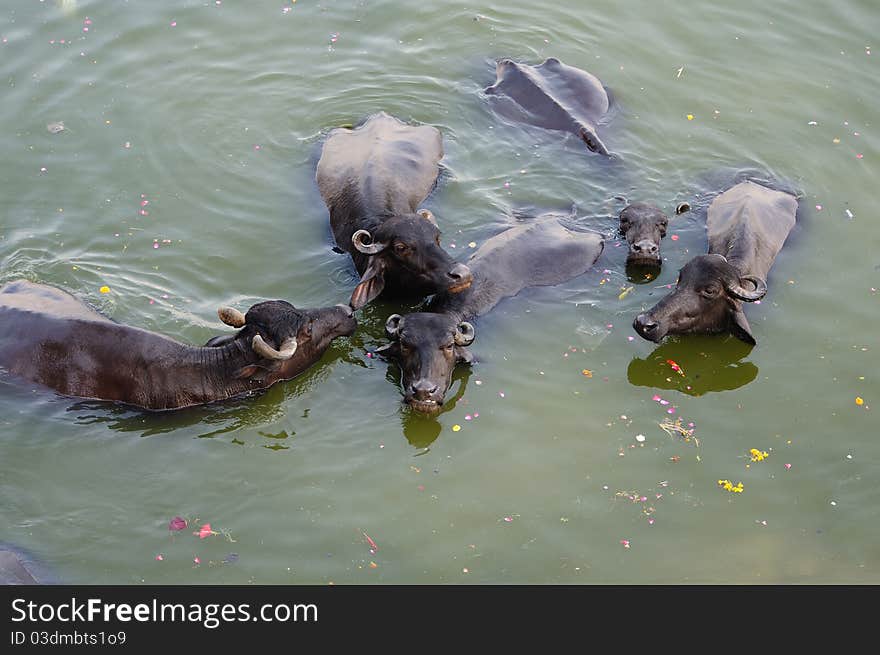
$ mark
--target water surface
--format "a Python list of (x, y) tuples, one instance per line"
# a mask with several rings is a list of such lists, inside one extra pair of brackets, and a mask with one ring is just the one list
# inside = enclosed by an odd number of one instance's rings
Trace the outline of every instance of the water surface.
[[(506, 227), (543, 211), (576, 211), (575, 223), (609, 236), (595, 269), (558, 288), (528, 290), (477, 321), (477, 365), (457, 372), (447, 412), (427, 421), (402, 410), (395, 366), (365, 354), (384, 342), (384, 318), (408, 307), (382, 302), (366, 308), (355, 336), (337, 341), (316, 368), (257, 397), (160, 415), (63, 397), (4, 376), (0, 382), (0, 539), (28, 550), (64, 581), (83, 583), (879, 583), (880, 561), (877, 336), (880, 237), (874, 193), (878, 186), (878, 15), (873, 1), (741, 3), (712, 6), (695, 2), (442, 2), (148, 2), (43, 2), (8, 0), (0, 11), (0, 283), (21, 277), (65, 288), (118, 320), (196, 344), (227, 330), (214, 315), (221, 303), (244, 309), (257, 300), (282, 297), (304, 307), (346, 301), (357, 279), (347, 256), (335, 254), (313, 174), (325, 132), (382, 110), (442, 130), (445, 174), (426, 204), (439, 219), (448, 251), (459, 259)], [(688, 258), (705, 250), (705, 202), (748, 167), (802, 192), (798, 223), (771, 272), (768, 297), (746, 310), (759, 345), (751, 349), (727, 337), (680, 339), (656, 346), (635, 336), (631, 319), (660, 298)], [(575, 137), (504, 122), (489, 110), (480, 91), (494, 81), (494, 59), (507, 56), (536, 65), (549, 55), (590, 71), (611, 89), (616, 106), (599, 136), (618, 157), (610, 162), (590, 153)], [(639, 285), (627, 278), (615, 217), (627, 200), (653, 202), (670, 214), (685, 199), (695, 210), (672, 219), (659, 278)], [(166, 526), (179, 514), (191, 527), (172, 536)], [(220, 533), (203, 540), (191, 534), (205, 521)], [(718, 480), (743, 483), (743, 493), (725, 492)], [(677, 419), (689, 435), (659, 425)], [(752, 447), (770, 455), (750, 462)]]

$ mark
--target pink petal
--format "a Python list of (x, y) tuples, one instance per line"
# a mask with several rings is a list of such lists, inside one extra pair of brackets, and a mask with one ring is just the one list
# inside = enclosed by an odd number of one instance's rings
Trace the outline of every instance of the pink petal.
[(183, 518), (178, 516), (170, 520), (169, 526), (169, 530), (176, 531), (182, 530), (187, 527), (187, 521)]

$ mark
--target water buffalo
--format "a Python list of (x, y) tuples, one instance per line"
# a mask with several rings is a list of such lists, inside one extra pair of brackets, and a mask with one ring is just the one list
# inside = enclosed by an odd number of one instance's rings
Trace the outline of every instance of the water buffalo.
[(767, 274), (796, 220), (797, 200), (792, 194), (771, 189), (750, 181), (740, 183), (716, 197), (709, 206), (707, 224), (709, 254), (694, 257), (681, 269), (675, 289), (647, 312), (638, 315), (632, 324), (637, 333), (647, 340), (658, 342), (668, 334), (711, 333), (730, 331), (734, 336), (751, 345), (756, 342), (742, 308), (742, 302), (755, 302), (767, 293)]
[(540, 217), (528, 225), (511, 228), (487, 241), (468, 261), (475, 280), (468, 290), (458, 294), (440, 293), (429, 302), (428, 311), (402, 315), (394, 314), (386, 320), (386, 331), (392, 342), (376, 351), (396, 360), (401, 368), (405, 402), (416, 411), (431, 415), (440, 411), (455, 365), (460, 362), (470, 363), (473, 358), (467, 348), (475, 339), (475, 330), (469, 320), (486, 313), (504, 298), (514, 296), (526, 287), (554, 285), (581, 275), (592, 266), (603, 250), (603, 241), (598, 234), (573, 232), (563, 227), (554, 215)]
[(669, 219), (660, 209), (647, 203), (638, 202), (627, 205), (619, 214), (619, 232), (626, 238), (629, 248), (626, 262), (627, 266), (640, 266), (654, 268), (659, 268), (661, 264), (660, 242), (666, 234)]
[(222, 399), (267, 387), (278, 381), (294, 377), (318, 361), (334, 338), (353, 334), (357, 324), (348, 305), (301, 311), (282, 299), (252, 305), (246, 314), (227, 306), (217, 311), (222, 322), (240, 329), (236, 334), (212, 339), (207, 347), (194, 347), (146, 330), (115, 323), (63, 290), (18, 279), (0, 288), (0, 370), (45, 386), (70, 396), (122, 402), (151, 410), (173, 409)]
[(563, 63), (555, 58), (548, 58), (539, 66), (517, 63), (508, 58), (498, 61), (496, 67), (497, 82), (484, 90), (495, 110), (508, 119), (548, 129), (570, 132), (582, 139), (591, 151), (608, 155), (608, 150), (596, 133), (597, 124), (609, 109), (610, 102), (608, 94), (600, 81), (590, 73)]
[(439, 175), (439, 162), (443, 155), (441, 134), (434, 126), (409, 126), (381, 111), (355, 129), (339, 128), (332, 131), (324, 143), (316, 174), (317, 185), (329, 211), (331, 226), (337, 246), (350, 253), (361, 278), (351, 297), (351, 307), (359, 309), (382, 293), (387, 297), (422, 297), (443, 291), (456, 292), (464, 290), (472, 280), (471, 271), (463, 264), (457, 263), (440, 247), (440, 231), (430, 210), (418, 208), (433, 188)]

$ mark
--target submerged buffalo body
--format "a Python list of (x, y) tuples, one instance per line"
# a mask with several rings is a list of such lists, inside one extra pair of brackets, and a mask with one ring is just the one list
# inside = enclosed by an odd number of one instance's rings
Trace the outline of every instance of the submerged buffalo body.
[(30, 559), (20, 551), (4, 544), (0, 543), (0, 585), (36, 585), (42, 582), (39, 575), (34, 570), (34, 566)]
[(573, 133), (585, 142), (590, 151), (608, 155), (608, 150), (597, 134), (597, 124), (608, 111), (610, 104), (608, 94), (599, 79), (588, 72), (565, 64), (555, 58), (548, 58), (542, 64), (535, 66), (515, 62), (509, 59), (501, 59), (496, 66), (497, 82), (484, 90), (495, 110), (508, 119), (548, 129)]
[(474, 282), (467, 291), (457, 294), (439, 294), (433, 298), (427, 312), (412, 313), (404, 316), (394, 314), (386, 321), (386, 330), (392, 342), (378, 351), (395, 359), (400, 366), (405, 402), (418, 412), (433, 414), (439, 411), (450, 384), (455, 365), (459, 362), (472, 362), (472, 355), (466, 348), (474, 341), (475, 331), (469, 320), (486, 313), (504, 298), (512, 297), (526, 287), (555, 285), (581, 275), (591, 267), (602, 252), (603, 242), (598, 234), (573, 232), (563, 227), (554, 216), (545, 216), (528, 225), (512, 228), (487, 241), (468, 261), (474, 276)]
[(792, 194), (774, 190), (747, 180), (738, 184), (715, 198), (708, 210), (707, 228), (709, 245), (708, 254), (696, 256), (681, 269), (676, 288), (649, 311), (636, 317), (633, 326), (641, 337), (658, 343), (668, 334), (731, 332), (736, 337), (751, 345), (756, 343), (742, 308), (742, 302), (753, 302), (763, 297), (767, 290), (767, 275), (778, 253), (796, 222), (797, 200)]
[(0, 287), (0, 370), (72, 396), (121, 402), (153, 410), (171, 409), (214, 401), (270, 386), (280, 380), (293, 378), (318, 361), (334, 338), (353, 334), (357, 324), (348, 305), (301, 311), (286, 301), (265, 301), (251, 307), (246, 315), (232, 308), (221, 308), (218, 312), (222, 321), (240, 329), (236, 334), (212, 339), (207, 347), (193, 347), (152, 332), (114, 322), (66, 292), (52, 287), (21, 280)]
[(666, 235), (669, 219), (660, 209), (647, 203), (637, 202), (629, 205), (622, 210), (619, 215), (619, 231), (627, 241), (628, 247), (627, 266), (641, 266), (659, 268), (661, 264), (660, 243), (662, 239)]
[(421, 297), (444, 291), (461, 291), (472, 281), (468, 266), (454, 262), (440, 246), (440, 231), (431, 211), (418, 208), (433, 188), (439, 175), (439, 162), (444, 154), (440, 132), (432, 126), (410, 126), (381, 111), (355, 129), (339, 128), (332, 131), (324, 143), (315, 178), (329, 212), (331, 226), (337, 246), (350, 253), (361, 279), (351, 298), (351, 306), (358, 310), (384, 291), (386, 296)]

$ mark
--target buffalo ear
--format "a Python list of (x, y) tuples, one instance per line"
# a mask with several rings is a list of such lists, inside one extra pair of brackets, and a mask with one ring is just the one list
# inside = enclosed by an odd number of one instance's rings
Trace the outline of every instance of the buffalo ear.
[(456, 362), (459, 363), (472, 364), (474, 361), (474, 355), (465, 347), (455, 346), (455, 350)]
[(213, 337), (206, 342), (203, 347), (219, 347), (224, 346), (236, 339), (237, 335), (232, 334), (230, 335), (221, 335)]
[(385, 357), (396, 357), (399, 353), (399, 346), (397, 341), (393, 341), (389, 343), (378, 348), (374, 350), (374, 354), (379, 355)]
[(358, 310), (376, 298), (383, 291), (385, 284), (384, 277), (385, 263), (383, 258), (375, 256), (370, 257), (369, 264), (352, 294), (350, 302), (352, 309)]
[(741, 309), (735, 311), (732, 316), (731, 325), (731, 332), (735, 337), (752, 346), (756, 345), (756, 341), (751, 331), (750, 326), (742, 310)]

